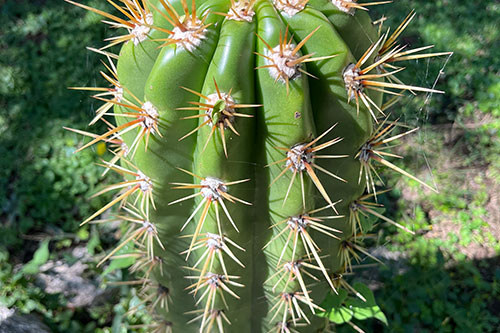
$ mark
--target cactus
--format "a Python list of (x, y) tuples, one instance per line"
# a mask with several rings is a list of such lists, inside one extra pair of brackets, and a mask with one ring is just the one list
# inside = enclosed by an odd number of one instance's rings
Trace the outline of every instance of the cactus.
[[(112, 28), (122, 28), (123, 34), (108, 39), (109, 44), (100, 49), (91, 49), (105, 57), (106, 72), (100, 72), (111, 87), (75, 87), (98, 92), (93, 97), (103, 102), (90, 124), (104, 121), (109, 130), (102, 134), (69, 129), (92, 139), (79, 150), (100, 142), (107, 143), (114, 157), (102, 163), (106, 170), (122, 174), (124, 181), (108, 186), (96, 195), (111, 191), (116, 193), (115, 198), (82, 223), (94, 222), (106, 209), (119, 208), (115, 216), (130, 227), (121, 242), (99, 264), (118, 256), (123, 246), (133, 244), (135, 251), (124, 255), (137, 259), (131, 270), (141, 275), (141, 296), (156, 320), (148, 327), (154, 332), (271, 332), (313, 332), (325, 328), (325, 321), (313, 315), (322, 310), (319, 305), (326, 294), (342, 288), (357, 293), (342, 277), (361, 255), (369, 255), (355, 240), (363, 233), (360, 217), (369, 214), (412, 232), (377, 212), (377, 164), (389, 167), (434, 189), (388, 161), (393, 156), (385, 145), (412, 132), (394, 133), (400, 122), (389, 120), (387, 109), (406, 92), (443, 93), (433, 89), (407, 85), (396, 78), (402, 61), (443, 55), (447, 53), (423, 53), (428, 47), (408, 50), (396, 40), (415, 15), (411, 13), (394, 32), (381, 32), (366, 13), (369, 6), (388, 2), (358, 3), (353, 0), (191, 0), (108, 0), (117, 14), (112, 14), (72, 1), (65, 1), (103, 16)], [(109, 48), (121, 45), (119, 55), (109, 52)], [(383, 104), (383, 93), (394, 97)]]

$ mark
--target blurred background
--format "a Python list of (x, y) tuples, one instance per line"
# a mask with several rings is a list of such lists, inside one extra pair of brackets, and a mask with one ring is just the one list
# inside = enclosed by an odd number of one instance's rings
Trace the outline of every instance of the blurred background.
[[(352, 332), (358, 329), (370, 332), (500, 332), (500, 2), (493, 0), (436, 0), (395, 0), (393, 4), (370, 8), (373, 20), (386, 16), (385, 26), (395, 28), (413, 8), (418, 14), (403, 35), (400, 42), (413, 48), (433, 44), (435, 51), (454, 51), (454, 56), (413, 61), (400, 77), (405, 83), (444, 90), (444, 95), (408, 97), (393, 109), (392, 115), (421, 130), (401, 140), (396, 150), (404, 159), (395, 163), (439, 188), (438, 195), (425, 190), (416, 183), (390, 171), (383, 171), (383, 177), (392, 190), (380, 197), (387, 216), (417, 232), (414, 236), (382, 223), (363, 245), (385, 265), (370, 265), (374, 262), (366, 258), (350, 280), (364, 282), (374, 292), (378, 306), (385, 316), (374, 318), (349, 317), (349, 323), (334, 325), (333, 331)], [(108, 201), (109, 197), (89, 198), (116, 175), (101, 176), (103, 169), (95, 164), (102, 158), (110, 159), (104, 148), (98, 145), (74, 155), (74, 150), (84, 142), (82, 136), (63, 130), (63, 126), (84, 129), (100, 104), (87, 93), (66, 89), (75, 86), (106, 86), (98, 72), (104, 68), (98, 57), (84, 46), (103, 47), (103, 39), (114, 33), (100, 23), (101, 17), (57, 0), (0, 0), (0, 332), (15, 332), (12, 327), (24, 325), (32, 332), (126, 332), (128, 326), (148, 323), (151, 319), (141, 311), (129, 316), (126, 312), (140, 303), (133, 289), (112, 282), (130, 279), (127, 267), (131, 262), (119, 261), (97, 268), (96, 263), (119, 238), (122, 230), (116, 225), (100, 226), (88, 224), (80, 228), (78, 224)], [(87, 2), (93, 7), (110, 10), (103, 0)]]

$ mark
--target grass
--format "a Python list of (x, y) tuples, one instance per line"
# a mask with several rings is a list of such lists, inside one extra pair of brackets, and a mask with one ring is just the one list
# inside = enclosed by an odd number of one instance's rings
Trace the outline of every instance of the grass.
[[(416, 237), (390, 228), (376, 229), (378, 238), (372, 245), (389, 249), (393, 259), (385, 259), (386, 265), (375, 272), (361, 273), (361, 279), (376, 287), (376, 298), (389, 323), (388, 328), (373, 320), (371, 323), (355, 322), (366, 331), (411, 332), (496, 332), (500, 326), (500, 320), (497, 314), (500, 309), (500, 244), (498, 207), (500, 151), (500, 82), (498, 71), (500, 63), (498, 39), (499, 23), (495, 18), (500, 12), (500, 4), (482, 2), (458, 1), (451, 3), (447, 1), (424, 2), (407, 0), (390, 4), (399, 17), (414, 8), (418, 14), (402, 38), (413, 47), (435, 44), (438, 51), (450, 50), (454, 52), (452, 59), (434, 59), (420, 63), (403, 72), (403, 81), (416, 82), (424, 86), (432, 86), (438, 72), (443, 70), (435, 88), (446, 91), (444, 96), (416, 97), (401, 104), (394, 112), (405, 121), (422, 128), (418, 134), (407, 138), (397, 151), (406, 158), (397, 165), (438, 186), (439, 193), (435, 194), (422, 189), (416, 182), (406, 180), (389, 172), (383, 173), (393, 190), (382, 199), (388, 208), (387, 213), (400, 223), (417, 232)], [(394, 26), (399, 21), (389, 16), (389, 25)], [(381, 16), (383, 8), (379, 7), (371, 12)]]

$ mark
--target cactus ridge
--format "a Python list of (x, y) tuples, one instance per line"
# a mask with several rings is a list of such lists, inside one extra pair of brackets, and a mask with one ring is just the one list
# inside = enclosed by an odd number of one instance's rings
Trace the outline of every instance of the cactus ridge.
[[(110, 87), (72, 87), (79, 90), (96, 92), (93, 97), (102, 102), (90, 124), (103, 121), (109, 129), (102, 134), (66, 128), (90, 139), (79, 151), (101, 141), (107, 144), (113, 156), (101, 166), (123, 176), (124, 180), (101, 189), (95, 196), (114, 191), (117, 196), (81, 224), (109, 222), (95, 219), (112, 207), (120, 208), (113, 220), (119, 219), (129, 226), (120, 243), (98, 263), (125, 257), (136, 260), (129, 270), (143, 278), (124, 283), (141, 286), (138, 294), (143, 301), (129, 310), (131, 314), (144, 305), (154, 318), (153, 324), (129, 326), (157, 332), (310, 332), (328, 329), (328, 323), (313, 314), (326, 310), (318, 306), (326, 293), (344, 289), (366, 301), (344, 278), (365, 256), (379, 262), (362, 245), (368, 236), (361, 222), (368, 214), (413, 234), (411, 230), (378, 213), (378, 183), (384, 184), (375, 166), (386, 166), (435, 191), (433, 187), (386, 160), (401, 157), (388, 151), (388, 144), (419, 129), (393, 134), (400, 122), (390, 121), (387, 111), (406, 92), (443, 93), (439, 90), (403, 84), (395, 75), (405, 69), (396, 65), (403, 61), (442, 56), (450, 53), (422, 53), (432, 46), (408, 49), (397, 40), (416, 14), (412, 11), (394, 32), (382, 32), (383, 20), (373, 25), (366, 11), (369, 6), (385, 4), (391, 1), (359, 2), (352, 0), (129, 0), (109, 1), (117, 16), (74, 1), (66, 2), (103, 16), (108, 26), (126, 29), (125, 34), (106, 39), (107, 45), (100, 49), (88, 48), (106, 57), (101, 74)], [(119, 56), (106, 50), (121, 43)], [(133, 244), (134, 251), (123, 253), (126, 244)], [(383, 94), (394, 96), (383, 104)]]

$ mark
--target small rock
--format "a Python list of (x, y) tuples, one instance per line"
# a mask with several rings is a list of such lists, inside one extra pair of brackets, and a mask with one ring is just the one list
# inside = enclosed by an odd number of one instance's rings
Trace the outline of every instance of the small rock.
[(101, 295), (104, 291), (97, 287), (97, 282), (81, 277), (88, 266), (83, 261), (84, 257), (71, 265), (63, 261), (49, 261), (40, 268), (41, 273), (36, 276), (36, 284), (42, 288), (46, 294), (51, 294), (62, 293), (68, 301), (67, 306), (69, 308), (85, 307), (91, 305), (97, 297)]
[(15, 310), (4, 307), (0, 305), (0, 333), (50, 333), (50, 330), (37, 316), (29, 314), (17, 314)]

